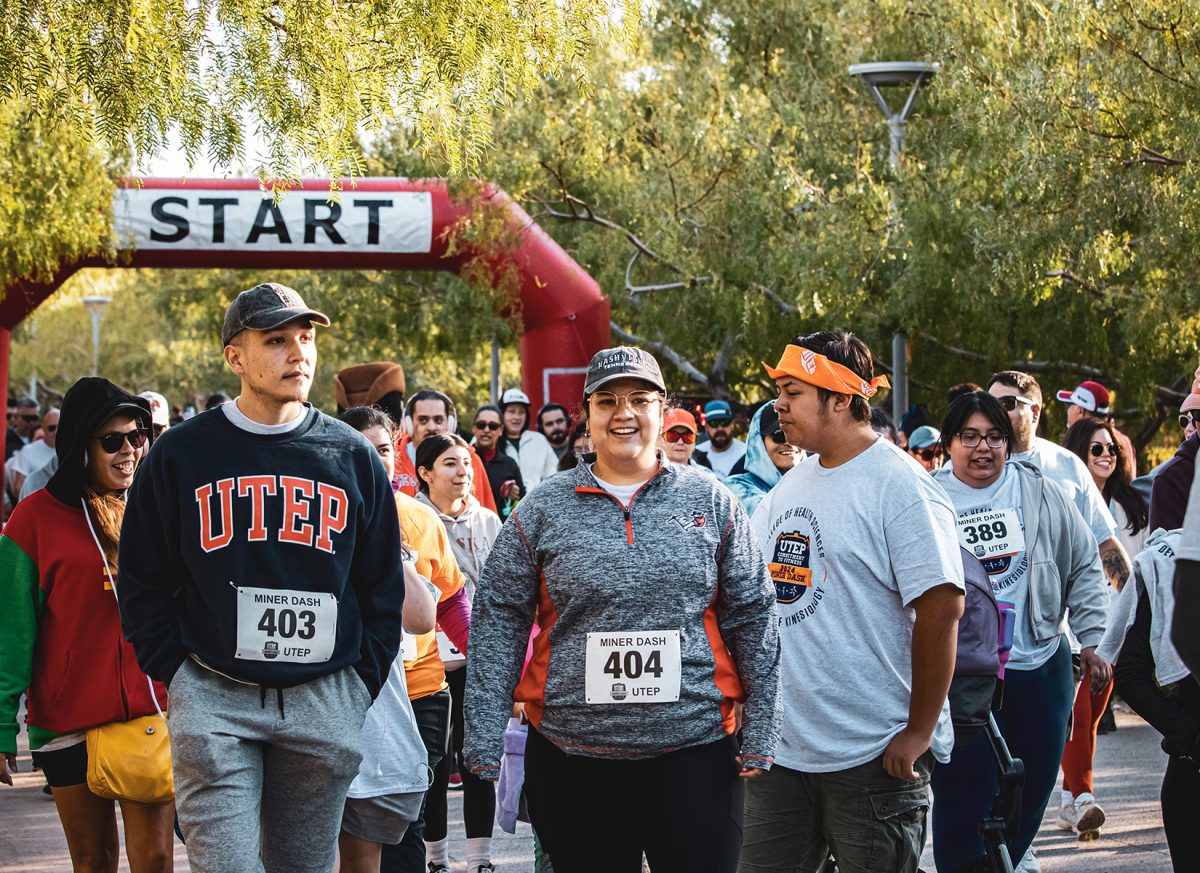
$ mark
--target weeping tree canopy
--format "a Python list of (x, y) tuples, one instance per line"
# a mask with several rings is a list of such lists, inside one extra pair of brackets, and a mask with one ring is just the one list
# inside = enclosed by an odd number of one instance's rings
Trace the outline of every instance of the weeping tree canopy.
[(176, 130), (189, 162), (205, 156), (221, 167), (244, 161), (251, 131), (267, 146), (261, 173), (273, 179), (293, 179), (306, 172), (354, 175), (359, 167), (358, 137), (397, 120), (413, 127), (424, 150), (437, 155), (451, 171), (474, 167), (491, 134), (494, 112), (515, 98), (528, 96), (545, 76), (561, 77), (586, 88), (586, 60), (593, 44), (617, 37), (632, 43), (639, 21), (634, 0), (571, 0), (565, 3), (511, 3), (500, 0), (119, 0), (0, 0), (0, 99), (25, 101), (42, 122), (69, 127), (81, 140), (95, 140), (106, 152), (141, 157), (161, 150)]

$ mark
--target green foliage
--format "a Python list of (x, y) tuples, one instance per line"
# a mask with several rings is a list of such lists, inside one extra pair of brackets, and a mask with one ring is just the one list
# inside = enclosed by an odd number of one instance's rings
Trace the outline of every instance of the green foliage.
[(493, 0), (197, 0), (0, 0), (0, 99), (26, 99), (47, 123), (69, 127), (80, 139), (96, 138), (111, 154), (149, 155), (162, 149), (174, 127), (191, 162), (205, 154), (224, 167), (245, 159), (247, 129), (256, 131), (269, 148), (262, 174), (275, 179), (294, 179), (307, 172), (356, 175), (361, 167), (356, 138), (396, 121), (414, 127), (424, 147), (454, 170), (473, 167), (490, 138), (493, 111), (536, 87), (540, 76), (561, 76), (586, 87), (585, 60), (595, 38), (634, 40), (638, 8), (632, 0), (510, 3)]
[(44, 282), (56, 272), (62, 262), (71, 262), (104, 249), (108, 243), (113, 185), (96, 153), (78, 144), (66, 130), (43, 123), (18, 103), (0, 103), (0, 176), (9, 181), (0, 192), (0, 290), (20, 276)]
[[(492, 297), (455, 278), (370, 272), (260, 272), (224, 270), (85, 270), (72, 279), (14, 334), (11, 382), (25, 385), (35, 372), (45, 387), (59, 394), (91, 369), (91, 320), (80, 300), (86, 294), (103, 294), (113, 298), (102, 315), (100, 373), (130, 390), (159, 390), (174, 404), (194, 403), (219, 389), (236, 396), (238, 379), (224, 364), (219, 337), (224, 310), (238, 293), (261, 281), (279, 281), (296, 288), (310, 305), (331, 316), (332, 328), (318, 330), (318, 365), (311, 400), (326, 411), (333, 411), (332, 376), (343, 367), (374, 360), (398, 361), (404, 365), (410, 393), (422, 387), (436, 387), (449, 393), (465, 410), (488, 400), (490, 330), (494, 329), (500, 342), (511, 343), (514, 335), (492, 309)], [(505, 355), (501, 371), (503, 386), (519, 384), (519, 363), (514, 355)]]

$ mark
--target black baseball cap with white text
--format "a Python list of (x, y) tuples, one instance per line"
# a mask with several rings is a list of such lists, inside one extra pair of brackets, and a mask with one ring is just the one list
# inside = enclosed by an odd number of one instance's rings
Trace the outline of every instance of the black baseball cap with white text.
[(633, 378), (648, 382), (660, 391), (666, 392), (665, 385), (658, 362), (651, 354), (638, 348), (622, 346), (603, 350), (596, 353), (590, 361), (585, 379), (584, 394), (589, 396), (605, 384), (620, 378)]

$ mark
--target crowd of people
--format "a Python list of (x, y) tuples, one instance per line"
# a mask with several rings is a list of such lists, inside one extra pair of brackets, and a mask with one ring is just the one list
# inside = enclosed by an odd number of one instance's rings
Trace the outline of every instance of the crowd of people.
[[(428, 387), (408, 395), (402, 366), (382, 361), (343, 368), (334, 379), (336, 417), (307, 403), (326, 317), (285, 286), (267, 282), (241, 293), (225, 313), (220, 346), (241, 390), (184, 419), (155, 391), (136, 395), (99, 377), (80, 379), (53, 409), (26, 397), (10, 401), (5, 456), (6, 523), (0, 542), (0, 778), (12, 785), (22, 696), (29, 747), (51, 790), (76, 871), (116, 870), (118, 802), (132, 871), (170, 871), (176, 832), (195, 871), (450, 873), (448, 790), (462, 790), (468, 873), (491, 872), (494, 825), (532, 824), (538, 871), (868, 871), (915, 871), (928, 839), (940, 872), (1041, 868), (1031, 846), (1048, 807), (1057, 800), (1059, 825), (1086, 840), (1100, 838), (1106, 815), (1094, 790), (1091, 761), (1114, 690), (1164, 735), (1163, 820), (1175, 870), (1200, 863), (1190, 814), (1199, 796), (1200, 702), (1195, 645), (1175, 611), (1200, 608), (1200, 508), (1191, 513), (1200, 373), (1180, 411), (1180, 452), (1138, 480), (1132, 442), (1115, 427), (1110, 392), (1094, 380), (1057, 393), (1069, 425), (1061, 446), (1037, 435), (1045, 397), (1033, 375), (1009, 370), (951, 388), (940, 422), (920, 406), (896, 424), (875, 404), (888, 385), (861, 339), (839, 330), (794, 337), (766, 369), (778, 396), (740, 411), (725, 399), (673, 404), (657, 360), (637, 347), (603, 349), (590, 361), (579, 402), (540, 407), (514, 387), (464, 421), (448, 394)], [(997, 855), (979, 829), (1002, 785), (992, 742), (966, 730), (952, 703), (961, 635), (972, 632), (973, 578), (985, 579), (984, 608), (1011, 621), (990, 645), (1004, 693), (985, 700), (1025, 778)], [(107, 787), (98, 770), (152, 767), (145, 758), (101, 752), (107, 727), (166, 718), (171, 746), (172, 802)]]

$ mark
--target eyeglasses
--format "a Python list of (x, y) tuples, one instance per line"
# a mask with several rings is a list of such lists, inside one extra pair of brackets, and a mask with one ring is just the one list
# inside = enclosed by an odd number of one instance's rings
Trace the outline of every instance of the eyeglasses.
[(45, 426), (44, 430), (49, 433), (53, 433), (57, 431), (58, 425), (56, 424), (53, 424)]
[(689, 445), (694, 444), (696, 440), (696, 435), (689, 431), (668, 430), (663, 433), (663, 438), (669, 443), (673, 443), (682, 442)]
[(24, 421), (28, 423), (35, 423), (40, 422), (41, 416), (34, 414), (23, 414), (19, 417)]
[(1007, 437), (999, 433), (990, 433), (985, 436), (973, 431), (966, 431), (958, 434), (957, 436), (962, 446), (966, 448), (975, 448), (980, 444), (981, 440), (985, 441), (988, 448), (995, 449), (1003, 448), (1007, 443)]
[(572, 450), (574, 455), (578, 458), (582, 457), (590, 451), (582, 445), (575, 445)]
[(786, 437), (784, 433), (781, 429), (777, 429), (766, 436), (777, 445), (781, 445), (786, 443)]
[(1119, 450), (1117, 445), (1113, 443), (1105, 444), (1095, 442), (1088, 445), (1091, 456), (1097, 458), (1101, 457), (1106, 453), (1111, 456), (1116, 457)]
[(718, 419), (706, 418), (705, 423), (708, 427), (717, 428), (723, 428), (732, 427), (733, 423), (732, 419)]
[(474, 428), (478, 430), (497, 431), (502, 428), (502, 424), (500, 422), (486, 421), (476, 421), (474, 424)]
[(141, 428), (126, 432), (111, 432), (95, 438), (101, 445), (102, 449), (109, 454), (118, 454), (126, 440), (133, 449), (141, 448), (147, 442), (148, 436), (147, 432)]
[(1025, 405), (1031, 407), (1035, 405), (1033, 401), (1027, 398), (1017, 395), (1008, 395), (997, 398), (1006, 411), (1011, 412), (1015, 410), (1019, 404)]
[[(937, 455), (937, 450), (932, 448), (926, 448), (928, 449), (914, 450), (910, 450), (912, 454), (926, 462), (932, 462)], [(972, 447), (967, 445), (966, 441), (963, 441), (964, 446)], [(978, 445), (978, 441), (977, 439), (973, 445)]]
[(591, 395), (590, 400), (596, 410), (606, 413), (615, 413), (623, 402), (627, 404), (630, 410), (636, 415), (646, 415), (653, 404), (662, 400), (661, 395), (653, 391), (636, 391), (623, 395), (617, 395), (611, 392), (597, 391)]
[(1178, 419), (1179, 425), (1181, 429), (1186, 429), (1190, 426), (1196, 426), (1196, 419), (1193, 411), (1189, 411), (1179, 415)]

